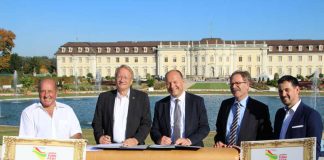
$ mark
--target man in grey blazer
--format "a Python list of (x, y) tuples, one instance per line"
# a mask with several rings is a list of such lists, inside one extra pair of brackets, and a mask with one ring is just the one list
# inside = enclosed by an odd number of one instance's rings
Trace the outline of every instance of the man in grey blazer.
[(118, 89), (102, 93), (99, 95), (93, 120), (92, 125), (94, 132), (94, 136), (97, 144), (121, 143), (125, 146), (132, 146), (140, 144), (144, 144), (145, 139), (149, 133), (151, 125), (151, 120), (149, 100), (148, 95), (145, 93), (131, 88), (133, 80), (133, 72), (130, 66), (122, 65), (116, 69), (115, 76), (116, 88)]
[[(201, 97), (184, 91), (184, 80), (182, 75), (180, 71), (176, 70), (172, 70), (165, 74), (167, 89), (170, 95), (155, 103), (155, 107), (153, 123), (150, 134), (152, 139), (156, 144), (167, 145), (174, 144), (187, 146), (191, 145), (198, 146), (203, 146), (202, 140), (207, 136), (210, 130), (204, 102), (204, 99)], [(178, 114), (176, 114), (177, 106), (179, 109)]]

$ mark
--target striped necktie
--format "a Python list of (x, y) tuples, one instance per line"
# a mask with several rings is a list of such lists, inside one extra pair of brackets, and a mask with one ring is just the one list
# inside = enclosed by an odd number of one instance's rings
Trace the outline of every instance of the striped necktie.
[(233, 119), (233, 121), (230, 128), (230, 134), (229, 138), (228, 145), (235, 145), (237, 140), (237, 135), (238, 123), (240, 112), (240, 110), (241, 106), (239, 102), (238, 102), (233, 105), (236, 107), (236, 111), (235, 115)]

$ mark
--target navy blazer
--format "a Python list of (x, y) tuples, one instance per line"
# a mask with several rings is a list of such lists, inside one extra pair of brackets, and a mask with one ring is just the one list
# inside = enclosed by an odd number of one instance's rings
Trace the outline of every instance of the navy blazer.
[[(185, 138), (189, 138), (192, 143), (192, 145), (197, 146), (203, 146), (202, 140), (207, 136), (210, 130), (208, 123), (208, 120), (204, 102), (204, 100), (202, 97), (186, 92), (185, 99), (185, 128), (184, 135), (185, 133)], [(158, 144), (163, 135), (164, 136), (171, 137), (170, 111), (170, 95), (155, 103), (155, 109), (154, 114), (153, 123), (150, 134), (152, 139), (154, 143)]]
[[(268, 106), (263, 103), (256, 100), (250, 97), (249, 97), (247, 101), (246, 107), (240, 127), (240, 131), (238, 137), (236, 145), (240, 147), (241, 141), (267, 140), (273, 138), (273, 135)], [(228, 117), (230, 113), (231, 107), (234, 104), (235, 98), (233, 97), (223, 101), (219, 110), (216, 122), (216, 131), (217, 133), (214, 138), (215, 143), (220, 141), (226, 145), (226, 129)]]
[[(125, 138), (136, 138), (139, 142), (139, 144), (143, 144), (146, 138), (149, 133), (152, 121), (151, 120), (150, 108), (149, 99), (147, 94), (138, 90), (130, 89), (129, 101), (129, 105), (127, 118), (126, 131)], [(103, 135), (107, 135), (111, 136), (112, 141), (114, 136), (113, 133), (113, 126), (114, 122), (113, 118), (115, 98), (117, 95), (117, 89), (112, 91), (104, 92), (100, 94), (97, 101), (96, 108), (93, 119), (92, 124), (95, 139), (97, 144), (99, 144), (99, 138)]]
[[(317, 138), (316, 147), (316, 151), (317, 159), (320, 153), (321, 145), (320, 147), (321, 142), (323, 127), (322, 120), (320, 115), (317, 111), (312, 108), (301, 102), (294, 114), (288, 127), (285, 138), (287, 139), (294, 138), (316, 137)], [(286, 112), (284, 108), (280, 108), (276, 113), (274, 127), (274, 135), (276, 139), (279, 139), (283, 121), (285, 116)]]

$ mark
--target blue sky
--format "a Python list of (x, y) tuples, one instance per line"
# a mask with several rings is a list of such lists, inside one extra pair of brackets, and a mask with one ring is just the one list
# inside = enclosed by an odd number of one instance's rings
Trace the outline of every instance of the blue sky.
[(59, 46), (67, 42), (76, 41), (98, 42), (121, 41), (148, 41), (171, 40), (198, 40), (208, 37), (216, 37), (228, 40), (258, 40), (281, 39), (324, 39), (324, 0), (1, 0), (0, 7), (0, 27), (14, 32), (16, 36), (14, 52), (22, 56), (46, 56), (53, 57)]

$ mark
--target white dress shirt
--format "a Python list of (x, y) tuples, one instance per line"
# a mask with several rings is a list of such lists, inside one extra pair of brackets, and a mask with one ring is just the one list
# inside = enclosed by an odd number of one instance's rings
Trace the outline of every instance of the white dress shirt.
[(130, 90), (128, 90), (128, 92), (126, 96), (124, 96), (120, 95), (117, 91), (117, 95), (115, 99), (114, 110), (114, 116), (113, 133), (113, 142), (122, 143), (125, 139), (126, 129), (128, 112), (129, 104), (129, 98)]
[(56, 102), (56, 106), (54, 109), (52, 118), (48, 113), (43, 107), (41, 103), (35, 103), (31, 105), (24, 109), (21, 115), (21, 119), (20, 123), (19, 134), (20, 137), (35, 138), (47, 138), (68, 139), (78, 133), (82, 133), (80, 125), (78, 120), (72, 108), (67, 105), (62, 103)]
[(292, 118), (298, 107), (301, 102), (301, 98), (293, 107), (289, 109), (285, 107), (286, 114), (282, 124), (280, 135), (279, 139), (285, 139), (286, 133)]
[(171, 104), (170, 107), (170, 119), (171, 133), (171, 137), (173, 140), (174, 117), (175, 101), (175, 99), (179, 99), (178, 105), (180, 106), (181, 114), (181, 119), (180, 126), (181, 132), (180, 130), (181, 136), (181, 138), (184, 138), (185, 124), (185, 92), (183, 92), (179, 98), (176, 98), (171, 96), (170, 103)]

